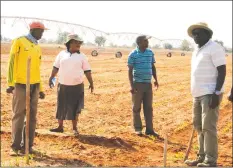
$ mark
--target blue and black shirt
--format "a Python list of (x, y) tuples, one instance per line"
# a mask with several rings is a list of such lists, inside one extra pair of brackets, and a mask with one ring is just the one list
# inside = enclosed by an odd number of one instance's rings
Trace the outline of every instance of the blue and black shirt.
[(147, 49), (143, 52), (140, 51), (138, 47), (129, 54), (128, 61), (128, 65), (132, 66), (133, 68), (133, 81), (137, 83), (151, 83), (152, 75), (152, 64), (155, 63), (155, 59), (153, 51), (149, 49)]

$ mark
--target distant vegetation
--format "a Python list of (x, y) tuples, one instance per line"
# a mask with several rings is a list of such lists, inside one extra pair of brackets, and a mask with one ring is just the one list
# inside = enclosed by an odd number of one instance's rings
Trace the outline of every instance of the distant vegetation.
[[(69, 33), (70, 32), (66, 32), (58, 31), (56, 39), (46, 39), (46, 36), (39, 40), (39, 43), (44, 44), (64, 44), (64, 43), (66, 40), (67, 36)], [(93, 42), (86, 42), (85, 45), (88, 46), (94, 46), (98, 45), (100, 47), (104, 47), (107, 39), (103, 36), (96, 36), (95, 41)], [(183, 51), (193, 51), (193, 47), (191, 45), (188, 40), (184, 39), (181, 45), (177, 49), (179, 49)], [(173, 45), (169, 43), (164, 43), (163, 46), (162, 46), (158, 44), (154, 45), (150, 45), (149, 47), (154, 49), (158, 49), (162, 48), (167, 49), (176, 49)], [(232, 53), (232, 48), (224, 46), (224, 42), (220, 40), (216, 39), (214, 41), (221, 45), (225, 50), (228, 53)], [(119, 47), (125, 47), (130, 48), (128, 47), (133, 47), (135, 48), (137, 46), (135, 42), (130, 46), (125, 45), (121, 45), (119, 46), (113, 43), (110, 43), (109, 46), (114, 48)], [(8, 38), (3, 35), (1, 35), (1, 42), (10, 42), (13, 40), (10, 38)]]
[(166, 43), (162, 46), (164, 46), (164, 49), (172, 49), (173, 47), (170, 43)]

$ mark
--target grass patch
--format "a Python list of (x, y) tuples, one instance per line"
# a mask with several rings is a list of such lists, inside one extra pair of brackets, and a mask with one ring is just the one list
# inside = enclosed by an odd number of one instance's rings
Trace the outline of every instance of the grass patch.
[(190, 123), (186, 121), (185, 121), (179, 125), (178, 126), (178, 127), (173, 131), (178, 132), (185, 129), (186, 128), (190, 125)]
[(232, 128), (232, 124), (233, 123), (229, 122), (227, 124), (223, 129), (223, 133), (227, 133), (231, 132)]
[(200, 150), (199, 149), (199, 148), (198, 144), (194, 144), (196, 145), (193, 145), (193, 149), (196, 151)]
[(174, 161), (183, 160), (184, 158), (184, 153), (183, 152), (179, 152), (174, 155), (172, 156), (174, 157), (169, 157), (168, 160)]

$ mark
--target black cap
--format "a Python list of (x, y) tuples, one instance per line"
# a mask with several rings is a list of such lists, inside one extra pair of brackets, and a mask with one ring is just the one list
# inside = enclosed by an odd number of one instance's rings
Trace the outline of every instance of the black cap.
[(136, 40), (136, 44), (138, 44), (141, 40), (150, 39), (151, 37), (152, 36), (141, 35), (137, 37)]

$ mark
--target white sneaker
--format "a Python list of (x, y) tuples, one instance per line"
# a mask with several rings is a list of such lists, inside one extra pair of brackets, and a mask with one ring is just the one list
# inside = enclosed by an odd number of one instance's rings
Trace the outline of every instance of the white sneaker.
[(136, 135), (140, 136), (141, 134), (142, 136), (142, 131), (135, 131)]
[(75, 135), (76, 137), (79, 133), (78, 130), (73, 130), (74, 137)]

